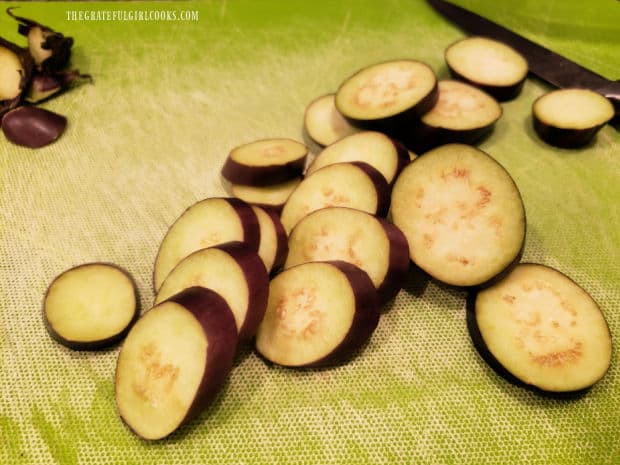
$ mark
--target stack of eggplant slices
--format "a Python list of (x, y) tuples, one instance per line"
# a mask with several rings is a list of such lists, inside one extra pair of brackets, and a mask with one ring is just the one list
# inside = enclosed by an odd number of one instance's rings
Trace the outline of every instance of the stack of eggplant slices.
[[(124, 338), (116, 370), (116, 400), (120, 416), (137, 435), (147, 439), (163, 438), (208, 406), (228, 376), (240, 344), (251, 344), (266, 363), (296, 368), (334, 366), (364, 355), (364, 347), (379, 323), (383, 307), (397, 296), (413, 268), (444, 285), (467, 289), (467, 326), (475, 347), (492, 368), (513, 383), (540, 392), (560, 394), (584, 392), (604, 376), (611, 361), (611, 337), (604, 315), (590, 295), (562, 272), (542, 264), (520, 263), (525, 244), (526, 216), (519, 188), (504, 167), (488, 154), (472, 145), (489, 136), (502, 111), (499, 101), (518, 97), (528, 71), (527, 62), (514, 50), (490, 39), (473, 37), (452, 44), (444, 55), (455, 80), (439, 81), (429, 65), (415, 60), (386, 61), (363, 68), (344, 81), (335, 93), (319, 97), (307, 106), (304, 119), (305, 143), (285, 138), (265, 138), (233, 147), (223, 164), (222, 177), (230, 197), (208, 198), (190, 205), (170, 227), (158, 248), (154, 268), (155, 305), (138, 319), (131, 279), (123, 272), (110, 273), (111, 264), (91, 264), (72, 269), (55, 280), (45, 300), (46, 322), (57, 339), (72, 347), (90, 347)], [(84, 294), (83, 280), (99, 277), (110, 288), (92, 316), (96, 320), (113, 309), (125, 309), (121, 324), (106, 333), (98, 320), (85, 324), (100, 331), (76, 331), (74, 318), (62, 317), (58, 294)], [(588, 112), (594, 126), (604, 125), (607, 117), (604, 110)], [(597, 97), (565, 94), (561, 99), (586, 98), (596, 109)], [(307, 145), (321, 146), (311, 161)], [(115, 296), (124, 296), (125, 305), (118, 305)]]

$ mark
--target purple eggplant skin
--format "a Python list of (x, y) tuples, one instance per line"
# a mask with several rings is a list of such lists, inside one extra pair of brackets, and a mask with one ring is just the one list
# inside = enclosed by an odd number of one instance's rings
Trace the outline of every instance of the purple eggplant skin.
[(1, 37), (0, 38), (0, 46), (9, 50), (15, 54), (18, 58), (24, 71), (21, 76), (20, 87), (21, 92), (20, 92), (13, 98), (5, 100), (0, 100), (0, 116), (6, 112), (18, 106), (21, 102), (23, 98), (24, 92), (30, 84), (31, 79), (35, 66), (34, 62), (29, 53), (27, 48), (23, 48)]
[(545, 391), (537, 387), (526, 383), (509, 372), (493, 355), (486, 344), (477, 324), (475, 307), (478, 289), (470, 291), (466, 298), (466, 325), (473, 345), (478, 354), (493, 371), (502, 378), (514, 386), (528, 390), (542, 396), (559, 399), (568, 399), (579, 398), (586, 394), (592, 387), (587, 387), (576, 391), (558, 392)]
[(589, 144), (594, 138), (600, 129), (605, 126), (605, 123), (588, 128), (576, 129), (560, 128), (544, 122), (533, 114), (533, 126), (536, 133), (543, 141), (550, 145), (561, 148), (570, 149), (581, 148)]
[(246, 244), (242, 242), (235, 241), (214, 246), (230, 255), (237, 262), (243, 271), (248, 285), (248, 311), (244, 322), (239, 331), (239, 340), (246, 342), (252, 339), (255, 334), (258, 327), (264, 316), (267, 307), (269, 287), (269, 276), (261, 257)]
[(267, 213), (274, 225), (277, 241), (276, 254), (272, 268), (272, 273), (280, 269), (285, 263), (288, 253), (288, 236), (280, 218), (278, 210), (268, 207), (260, 207)]
[[(119, 333), (108, 338), (90, 342), (76, 341), (70, 340), (65, 338), (55, 331), (45, 316), (45, 311), (43, 307), (43, 317), (45, 328), (53, 339), (60, 344), (73, 350), (82, 351), (97, 351), (109, 348), (117, 344), (124, 339), (131, 328), (139, 317), (141, 309), (138, 288), (135, 281), (129, 272), (117, 265), (106, 262), (99, 263), (106, 266), (112, 266), (117, 269), (125, 275), (132, 285), (135, 296), (135, 309), (133, 317), (124, 330)], [(71, 269), (76, 269), (85, 266), (89, 266), (94, 263), (90, 263), (77, 266)], [(49, 291), (49, 287), (44, 297), (43, 302), (45, 303)]]
[(405, 236), (399, 228), (393, 224), (382, 218), (376, 217), (388, 237), (389, 245), (389, 262), (388, 271), (382, 283), (377, 289), (377, 295), (379, 303), (383, 304), (391, 300), (397, 295), (404, 285), (407, 279), (410, 263), (408, 242)]
[(506, 86), (498, 86), (486, 85), (471, 79), (465, 77), (453, 69), (447, 64), (450, 73), (454, 79), (464, 82), (485, 92), (493, 97), (500, 102), (504, 102), (512, 100), (519, 96), (521, 92), (527, 77), (527, 74), (518, 82), (512, 85)]
[(73, 41), (73, 37), (66, 37), (61, 33), (57, 32), (50, 28), (30, 19), (16, 15), (11, 11), (18, 7), (11, 7), (6, 10), (7, 14), (13, 18), (19, 23), (18, 28), (18, 33), (28, 38), (31, 32), (35, 29), (39, 28), (43, 41), (38, 46), (39, 50), (35, 51), (31, 50), (31, 55), (37, 56), (40, 50), (49, 51), (50, 55), (39, 63), (36, 63), (38, 69), (53, 71), (58, 71), (63, 69), (68, 63), (70, 58)]
[(222, 169), (222, 176), (232, 183), (253, 186), (266, 186), (283, 182), (302, 175), (306, 163), (307, 153), (302, 156), (283, 165), (251, 166), (239, 163), (230, 157), (227, 158)]
[(40, 148), (48, 145), (54, 142), (61, 136), (65, 129), (67, 124), (67, 119), (63, 116), (45, 109), (34, 107), (22, 106), (11, 110), (5, 114), (2, 118), (1, 126), (6, 138), (14, 144), (30, 148)]
[(354, 265), (343, 261), (325, 261), (344, 273), (350, 284), (355, 297), (356, 310), (349, 330), (341, 342), (326, 356), (305, 366), (309, 368), (316, 368), (332, 366), (342, 363), (356, 354), (369, 340), (378, 325), (381, 313), (379, 301), (375, 287), (367, 273)]
[(371, 180), (375, 188), (377, 196), (377, 206), (375, 216), (384, 217), (388, 214), (390, 203), (391, 188), (384, 176), (374, 167), (367, 163), (358, 161), (346, 162), (361, 169)]
[(92, 76), (88, 74), (82, 74), (77, 70), (69, 71), (47, 72), (41, 72), (35, 71), (31, 80), (31, 84), (26, 94), (25, 99), (28, 103), (35, 104), (45, 101), (63, 92), (79, 81), (84, 81), (93, 82)]

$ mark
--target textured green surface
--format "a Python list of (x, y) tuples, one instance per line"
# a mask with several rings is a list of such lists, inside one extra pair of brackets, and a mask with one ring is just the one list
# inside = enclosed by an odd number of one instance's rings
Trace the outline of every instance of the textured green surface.
[[(607, 464), (620, 463), (620, 370), (616, 343), (611, 372), (584, 397), (572, 400), (551, 399), (511, 386), (493, 373), (473, 350), (464, 323), (464, 293), (420, 281), (415, 276), (383, 316), (378, 329), (363, 353), (348, 365), (321, 371), (295, 371), (267, 366), (248, 349), (241, 353), (228, 383), (215, 405), (166, 441), (148, 444), (136, 438), (119, 420), (114, 407), (113, 374), (118, 348), (98, 353), (74, 353), (53, 342), (44, 329), (39, 308), (44, 291), (55, 275), (74, 265), (93, 260), (112, 261), (128, 269), (137, 280), (144, 309), (152, 303), (151, 275), (156, 249), (170, 223), (189, 205), (204, 197), (223, 194), (218, 172), (230, 147), (261, 137), (279, 136), (300, 138), (304, 106), (318, 95), (334, 90), (342, 79), (364, 65), (398, 56), (426, 60), (441, 76), (447, 75), (442, 56), (445, 46), (463, 35), (420, 1), (238, 1), (194, 3), (23, 4), (20, 11), (75, 37), (74, 65), (95, 76), (95, 84), (80, 87), (44, 105), (70, 117), (69, 129), (55, 145), (34, 151), (0, 143), (0, 464), (179, 464), (266, 463)], [(529, 219), (525, 258), (558, 267), (586, 288), (600, 303), (616, 340), (620, 340), (620, 133), (606, 126), (591, 146), (577, 151), (553, 149), (539, 142), (531, 130), (530, 105), (548, 86), (529, 79), (519, 100), (504, 104), (504, 115), (482, 147), (507, 167), (521, 189)], [(472, 0), (459, 2), (506, 24), (611, 78), (620, 77), (620, 3), (610, 0), (521, 1), (517, 12), (513, 1)], [(67, 9), (199, 10), (198, 22), (67, 22)], [(13, 23), (0, 14), (0, 33), (17, 41)]]

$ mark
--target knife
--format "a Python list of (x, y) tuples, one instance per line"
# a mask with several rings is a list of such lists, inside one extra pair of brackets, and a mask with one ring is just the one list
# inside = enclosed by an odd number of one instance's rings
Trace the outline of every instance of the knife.
[(470, 34), (489, 37), (507, 44), (522, 54), (527, 60), (530, 73), (559, 88), (572, 87), (586, 88), (595, 91), (609, 99), (615, 108), (616, 119), (620, 118), (620, 81), (612, 81), (526, 38), (472, 12), (444, 0), (426, 0), (434, 9)]

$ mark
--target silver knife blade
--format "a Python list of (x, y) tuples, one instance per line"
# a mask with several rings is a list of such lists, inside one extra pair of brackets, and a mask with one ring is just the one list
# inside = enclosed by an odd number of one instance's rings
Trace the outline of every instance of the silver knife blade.
[(506, 28), (477, 14), (444, 0), (426, 0), (434, 9), (468, 33), (492, 38), (505, 43), (521, 53), (528, 62), (530, 72), (535, 75), (553, 85), (561, 88), (570, 87), (579, 87), (593, 90), (607, 97), (613, 104), (616, 110), (616, 115), (620, 115), (620, 81), (612, 81)]

